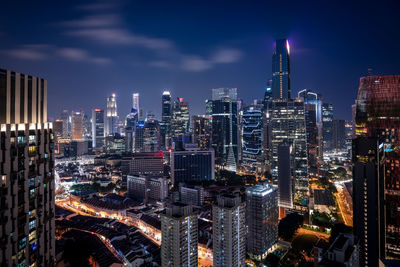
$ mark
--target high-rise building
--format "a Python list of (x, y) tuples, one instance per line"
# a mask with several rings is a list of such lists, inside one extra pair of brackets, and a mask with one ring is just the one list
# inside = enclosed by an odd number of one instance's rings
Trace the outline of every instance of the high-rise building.
[(161, 214), (161, 230), (162, 234), (161, 251), (161, 262), (162, 266), (180, 267), (183, 266), (198, 266), (198, 221), (197, 214), (193, 211), (192, 206), (177, 202), (167, 206), (165, 214)]
[(264, 166), (266, 167), (266, 171), (270, 171), (271, 162), (272, 140), (272, 131), (270, 123), (271, 123), (272, 105), (272, 80), (268, 80), (265, 89), (264, 95), (263, 120), (262, 118), (263, 126), (263, 130), (262, 137), (263, 143), (262, 143), (264, 162)]
[(146, 118), (144, 126), (143, 141), (143, 151), (139, 151), (142, 152), (156, 152), (160, 151), (160, 129), (159, 122), (150, 116), (150, 117)]
[(333, 119), (333, 105), (329, 103), (323, 103), (322, 108), (322, 118), (323, 146), (323, 151), (329, 151), (333, 149)]
[[(271, 124), (272, 134), (272, 154), (271, 171), (273, 183), (279, 186), (278, 194), (279, 196), (279, 205), (286, 208), (291, 208), (295, 205), (300, 208), (301, 207), (305, 208), (308, 204), (308, 176), (305, 115), (304, 108), (304, 102), (299, 98), (294, 100), (274, 100), (272, 104)], [(281, 168), (285, 169), (285, 174), (278, 170)], [(294, 199), (300, 202), (293, 203)], [(296, 199), (293, 195), (297, 194)]]
[(215, 152), (216, 165), (220, 168), (224, 168), (231, 171), (236, 171), (238, 160), (238, 139), (239, 135), (238, 130), (238, 112), (236, 99), (228, 98), (221, 98), (223, 99), (212, 100), (212, 113), (210, 118), (212, 133), (212, 146)]
[(189, 132), (190, 121), (189, 112), (189, 106), (187, 102), (183, 102), (183, 98), (178, 98), (176, 99), (178, 100), (173, 103), (172, 115), (171, 126), (171, 136), (175, 142), (181, 140), (184, 135)]
[(241, 146), (242, 144), (242, 156), (241, 165), (244, 172), (250, 173), (259, 175), (262, 174), (264, 167), (262, 145), (262, 136), (263, 132), (262, 117), (262, 111), (252, 106), (244, 111), (241, 117), (242, 135)]
[(105, 122), (105, 136), (113, 135), (118, 132), (118, 116), (117, 109), (116, 96), (114, 93), (109, 97), (107, 99), (107, 104)]
[(70, 132), (70, 118), (68, 110), (63, 110), (61, 113), (61, 119), (63, 122), (63, 138), (69, 138)]
[(132, 107), (135, 111), (136, 109), (136, 111), (138, 115), (140, 111), (139, 100), (139, 93), (133, 93), (132, 97), (133, 101), (132, 103), (133, 103)]
[(278, 202), (277, 189), (273, 188), (271, 184), (263, 183), (246, 189), (246, 217), (247, 215), (246, 224), (248, 229), (247, 232), (247, 251), (251, 257), (260, 260), (264, 258), (269, 250), (273, 248), (278, 239)]
[(60, 139), (63, 138), (63, 124), (64, 126), (63, 120), (55, 120), (53, 123), (53, 131), (55, 139), (55, 142)]
[(213, 266), (219, 267), (232, 266), (245, 266), (246, 250), (246, 226), (245, 221), (246, 219), (245, 204), (242, 200), (240, 195), (226, 194), (217, 196), (217, 203), (213, 205)]
[(137, 121), (136, 124), (135, 129), (134, 148), (134, 152), (145, 152), (144, 143), (145, 121)]
[(342, 150), (346, 149), (346, 134), (345, 121), (343, 120), (334, 120), (333, 123), (333, 148), (336, 150)]
[(162, 177), (164, 168), (163, 165), (163, 152), (156, 152), (152, 153), (133, 153), (132, 157), (124, 157), (121, 163), (121, 168), (124, 175), (131, 174), (129, 175), (139, 176)]
[(171, 99), (171, 95), (169, 91), (164, 91), (162, 97), (162, 116), (160, 125), (161, 135), (161, 148), (164, 149), (168, 149), (170, 146), (170, 134), (171, 124), (172, 112)]
[(212, 91), (212, 99), (213, 101), (218, 100), (229, 99), (233, 101), (236, 101), (237, 99), (237, 88), (213, 88)]
[(386, 76), (370, 76), (361, 78), (358, 92), (355, 121), (356, 125), (356, 137), (353, 141), (353, 214), (354, 233), (359, 239), (359, 266), (378, 266), (380, 260), (400, 260), (400, 208), (400, 150), (400, 120), (399, 116), (400, 106), (400, 75), (388, 75)]
[(73, 110), (71, 118), (71, 136), (72, 140), (83, 140), (83, 116), (82, 112), (74, 112)]
[(104, 146), (104, 110), (102, 109), (94, 109), (92, 112), (92, 147), (95, 148), (100, 148)]
[(273, 52), (272, 69), (272, 94), (274, 99), (291, 99), (290, 78), (290, 62), (289, 58), (290, 52), (289, 41), (286, 39), (278, 39), (275, 43), (274, 54)]
[(322, 108), (321, 97), (319, 94), (315, 93), (308, 89), (304, 89), (298, 93), (298, 97), (303, 99), (304, 103), (307, 140), (307, 147), (308, 163), (310, 167), (314, 170), (316, 169), (318, 161), (322, 155), (322, 151), (321, 142), (322, 138), (319, 134), (319, 129), (317, 128), (321, 126), (322, 118)]
[(140, 176), (135, 176), (127, 175), (127, 185), (128, 195), (133, 198), (140, 200), (145, 200), (146, 204), (150, 200), (159, 201), (163, 201), (167, 198), (168, 194), (168, 180), (162, 177)]
[(197, 144), (200, 149), (209, 149), (211, 140), (211, 129), (210, 120), (208, 116), (204, 115), (193, 115), (192, 118), (193, 141), (193, 142)]
[(183, 204), (188, 204), (200, 207), (203, 205), (204, 201), (204, 188), (201, 186), (195, 186), (185, 185), (184, 183), (180, 183), (179, 186), (179, 192), (180, 202), (185, 203)]
[(55, 185), (53, 168), (54, 162), (52, 124), (47, 122), (47, 80), (7, 70), (0, 69), (0, 134), (1, 138), (0, 153), (0, 187), (1, 191), (0, 198), (0, 217), (1, 222), (0, 235), (1, 244), (0, 253), (0, 261), (2, 266), (54, 266), (56, 249), (55, 244), (54, 198), (55, 194)]
[(203, 150), (196, 148), (187, 149), (182, 151), (171, 150), (170, 155), (171, 177), (172, 183), (176, 183), (194, 181), (198, 182), (208, 180), (213, 180), (215, 171), (214, 166), (214, 151), (211, 149), (207, 150)]

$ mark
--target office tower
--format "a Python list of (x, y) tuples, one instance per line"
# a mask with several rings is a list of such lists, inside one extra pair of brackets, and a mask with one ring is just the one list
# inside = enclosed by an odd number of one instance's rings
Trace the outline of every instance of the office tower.
[(333, 105), (329, 103), (323, 103), (322, 108), (322, 116), (323, 146), (323, 151), (329, 151), (333, 149)]
[(200, 207), (203, 205), (204, 201), (204, 188), (201, 186), (195, 186), (185, 185), (184, 183), (180, 183), (179, 186), (179, 190), (180, 202), (185, 203), (183, 204), (188, 204)]
[(88, 118), (87, 114), (82, 113), (83, 127), (83, 139), (91, 139), (92, 130), (91, 129), (91, 123), (89, 117)]
[(246, 226), (245, 221), (246, 219), (245, 204), (242, 200), (239, 194), (234, 195), (232, 194), (226, 194), (217, 196), (217, 203), (213, 205), (213, 266), (217, 267), (234, 266), (245, 266), (246, 250)]
[(171, 180), (174, 185), (181, 182), (197, 181), (198, 182), (206, 180), (214, 180), (214, 152), (212, 149), (206, 150), (202, 150), (198, 148), (190, 148), (186, 147), (186, 150), (180, 151), (172, 150), (170, 154)]
[(144, 152), (144, 138), (145, 126), (145, 122), (143, 121), (140, 121), (136, 122), (135, 132), (134, 145), (134, 152)]
[(144, 123), (143, 142), (143, 150), (139, 152), (155, 152), (160, 151), (160, 129), (159, 122), (151, 117), (146, 118), (145, 125)]
[(164, 91), (162, 95), (162, 114), (160, 126), (161, 134), (161, 148), (164, 149), (168, 149), (170, 146), (170, 135), (172, 112), (171, 99), (171, 95), (169, 91)]
[(126, 152), (125, 139), (125, 138), (118, 133), (113, 134), (115, 135), (105, 137), (105, 152), (108, 154), (121, 154), (125, 152)]
[(102, 109), (94, 109), (92, 112), (92, 147), (95, 148), (100, 148), (104, 146), (104, 110)]
[(125, 152), (127, 153), (129, 153), (133, 152), (133, 146), (134, 148), (133, 139), (133, 131), (132, 127), (125, 127), (125, 137), (124, 135), (125, 143)]
[(107, 104), (105, 122), (105, 136), (113, 135), (118, 132), (118, 116), (117, 109), (116, 96), (114, 93), (109, 97), (107, 99)]
[(400, 224), (399, 220), (400, 212), (398, 208), (400, 201), (400, 153), (399, 149), (400, 143), (400, 121), (399, 117), (400, 97), (400, 75), (388, 75), (386, 76), (370, 76), (361, 78), (358, 92), (356, 112), (356, 138), (353, 142), (353, 215), (354, 231), (359, 240), (359, 249), (360, 266), (378, 266), (378, 260), (400, 260)]
[(187, 102), (183, 102), (183, 98), (178, 98), (176, 99), (178, 100), (173, 103), (172, 115), (171, 126), (171, 136), (175, 142), (181, 140), (184, 135), (189, 132), (190, 121), (189, 112), (189, 107)]
[[(212, 101), (212, 113), (210, 119), (212, 132), (211, 136), (212, 144), (211, 144), (214, 149), (216, 162), (218, 168), (224, 168), (231, 171), (236, 171), (238, 159), (238, 117), (237, 100), (233, 98), (236, 95), (230, 92), (229, 97), (217, 98)], [(214, 93), (214, 91), (220, 89), (213, 89), (213, 93), (213, 95), (222, 95)], [(236, 92), (236, 88), (229, 90), (235, 92)]]
[(274, 246), (278, 239), (278, 200), (277, 189), (273, 188), (271, 184), (263, 183), (246, 189), (246, 224), (248, 229), (247, 232), (247, 252), (253, 259), (262, 260), (266, 256), (268, 251)]
[(63, 122), (63, 138), (68, 138), (70, 133), (70, 121), (69, 114), (68, 110), (63, 110), (61, 113), (61, 119)]
[(159, 201), (163, 201), (167, 198), (168, 194), (168, 179), (161, 177), (139, 176), (135, 176), (127, 175), (127, 185), (128, 195), (133, 198), (140, 200), (144, 200), (146, 204), (150, 200)]
[(320, 147), (320, 141), (323, 137), (319, 136), (319, 131), (318, 127), (321, 125), (322, 119), (322, 108), (321, 97), (319, 94), (315, 93), (308, 89), (305, 89), (298, 92), (298, 97), (303, 99), (304, 103), (307, 140), (307, 147), (308, 163), (310, 168), (314, 171), (316, 170), (318, 161), (322, 153), (322, 147)]
[(206, 99), (205, 102), (205, 115), (207, 116), (211, 116), (212, 114), (212, 100)]
[(262, 140), (262, 145), (264, 161), (264, 166), (266, 167), (266, 171), (270, 171), (271, 158), (272, 140), (272, 131), (270, 123), (271, 123), (272, 93), (272, 80), (268, 80), (266, 84), (264, 95), (263, 112), (263, 116), (262, 121), (263, 125)]
[(289, 61), (290, 50), (289, 43), (287, 39), (276, 39), (274, 50), (272, 62), (272, 91), (273, 99), (291, 99), (290, 78), (290, 59)]
[[(306, 131), (304, 108), (304, 102), (300, 99), (294, 100), (274, 100), (272, 104), (271, 124), (272, 134), (272, 154), (271, 171), (273, 183), (279, 186), (279, 205), (286, 208), (292, 208), (294, 205), (300, 208), (308, 207), (308, 185)], [(285, 173), (279, 171), (280, 167), (286, 168)], [(299, 202), (293, 203), (294, 198)], [(296, 199), (293, 194), (297, 195)], [(288, 193), (291, 195), (286, 195)]]
[(0, 251), (0, 261), (2, 266), (54, 266), (56, 249), (55, 244), (54, 203), (55, 187), (53, 167), (54, 163), (52, 124), (47, 122), (47, 80), (7, 70), (0, 69), (0, 134), (1, 138), (0, 153), (0, 187), (1, 191), (0, 198), (1, 202), (0, 209), (1, 226), (0, 231), (1, 246)]
[(242, 148), (242, 170), (247, 173), (250, 173), (259, 175), (263, 173), (263, 169), (264, 163), (263, 164), (262, 141), (263, 128), (262, 121), (262, 113), (261, 109), (257, 109), (254, 107), (250, 107), (243, 112), (242, 119), (242, 138), (241, 142)]
[(211, 133), (211, 129), (210, 120), (208, 116), (204, 115), (196, 115), (192, 116), (192, 124), (193, 138), (193, 142), (197, 144), (200, 149), (209, 149), (210, 145)]
[(357, 100), (355, 100), (355, 103), (351, 106), (352, 110), (352, 122), (351, 120), (352, 126), (352, 138), (354, 139), (356, 135), (355, 132), (356, 128), (356, 124), (355, 120), (356, 116), (356, 112)]
[(73, 110), (71, 118), (71, 136), (72, 140), (83, 140), (83, 116), (82, 112), (74, 112)]
[(53, 130), (55, 142), (60, 139), (63, 138), (63, 124), (64, 124), (62, 120), (57, 120), (53, 122)]
[(132, 108), (138, 113), (140, 112), (139, 99), (139, 93), (133, 93), (132, 98), (133, 98), (133, 102), (131, 103), (133, 103)]
[(237, 100), (237, 88), (213, 88), (212, 91), (212, 99), (213, 101), (217, 100), (228, 99), (235, 101)]
[(198, 266), (198, 221), (197, 214), (193, 211), (192, 206), (177, 202), (167, 206), (165, 214), (161, 214), (161, 229), (162, 233), (161, 252), (161, 262), (162, 266), (170, 266), (174, 267), (189, 266)]
[(343, 120), (334, 120), (333, 123), (333, 148), (336, 150), (344, 150), (346, 147), (346, 136), (345, 121)]
[(163, 164), (163, 152), (153, 152), (151, 153), (133, 153), (133, 155), (128, 157), (124, 157), (121, 162), (121, 169), (123, 174), (125, 175), (129, 174), (133, 176), (141, 176), (162, 177), (164, 169)]

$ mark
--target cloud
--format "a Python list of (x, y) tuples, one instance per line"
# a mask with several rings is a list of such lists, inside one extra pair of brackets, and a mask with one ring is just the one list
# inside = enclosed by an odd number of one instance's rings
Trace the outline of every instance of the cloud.
[(214, 54), (212, 58), (212, 61), (216, 63), (231, 63), (236, 62), (241, 59), (242, 55), (242, 52), (236, 49), (221, 49)]
[(80, 19), (70, 20), (58, 23), (61, 25), (69, 27), (85, 28), (88, 27), (105, 27), (117, 25), (121, 22), (121, 19), (119, 15), (113, 14), (106, 14), (102, 15), (89, 15), (84, 17)]
[(79, 61), (92, 62), (101, 65), (103, 65), (111, 63), (111, 60), (107, 58), (99, 57), (94, 57), (89, 54), (86, 50), (74, 48), (61, 48), (57, 50), (58, 55), (59, 55), (67, 59), (74, 61)]
[(174, 67), (172, 66), (174, 65), (169, 62), (162, 60), (157, 60), (155, 61), (151, 61), (147, 64), (150, 66), (161, 68), (169, 68)]
[(77, 9), (91, 11), (95, 11), (108, 10), (112, 8), (119, 7), (120, 3), (117, 2), (119, 1), (115, 1), (112, 3), (108, 2), (108, 3), (105, 2), (101, 3), (97, 3), (84, 5), (80, 5), (76, 7)]
[(33, 60), (43, 60), (48, 58), (48, 54), (46, 50), (52, 46), (40, 44), (35, 44), (33, 45), (24, 45), (19, 47), (19, 48), (7, 50), (4, 51), (5, 54), (19, 59), (32, 61)]
[(198, 72), (207, 70), (213, 67), (212, 63), (209, 61), (198, 56), (184, 56), (182, 60), (181, 67), (182, 69), (187, 71)]

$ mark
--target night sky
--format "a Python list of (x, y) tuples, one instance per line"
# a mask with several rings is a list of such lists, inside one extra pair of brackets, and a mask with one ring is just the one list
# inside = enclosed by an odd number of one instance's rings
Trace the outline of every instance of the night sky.
[(333, 103), (336, 119), (351, 119), (351, 105), (355, 99), (360, 76), (366, 75), (368, 68), (372, 68), (374, 74), (400, 74), (400, 1), (307, 1), (254, 1), (109, 1), (105, 2), (63, 1), (7, 1), (0, 3), (0, 67), (45, 78), (48, 82), (48, 107), (50, 116), (59, 116), (61, 109), (78, 110), (83, 108), (87, 114), (95, 107), (105, 108), (107, 95), (117, 93), (118, 112), (124, 117), (131, 109), (133, 92), (139, 91), (141, 106), (145, 111), (152, 110), (159, 117), (161, 110), (161, 95), (164, 89), (169, 89), (175, 99), (178, 95), (189, 102), (191, 114), (204, 114), (204, 100), (211, 97), (211, 88), (226, 87), (237, 87), (239, 96), (248, 104), (254, 99), (263, 97), (265, 81), (271, 77), (272, 54), (274, 39), (288, 37), (291, 45), (291, 81), (292, 95), (305, 88), (321, 93), (324, 101)]

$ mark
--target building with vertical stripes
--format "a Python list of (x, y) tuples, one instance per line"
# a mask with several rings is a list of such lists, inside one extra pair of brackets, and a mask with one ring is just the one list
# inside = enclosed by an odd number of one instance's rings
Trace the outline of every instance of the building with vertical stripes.
[(7, 70), (0, 69), (0, 202), (0, 261), (3, 266), (54, 266), (55, 251), (54, 204), (54, 193), (55, 189), (53, 167), (53, 140), (52, 125), (47, 122), (47, 80)]

